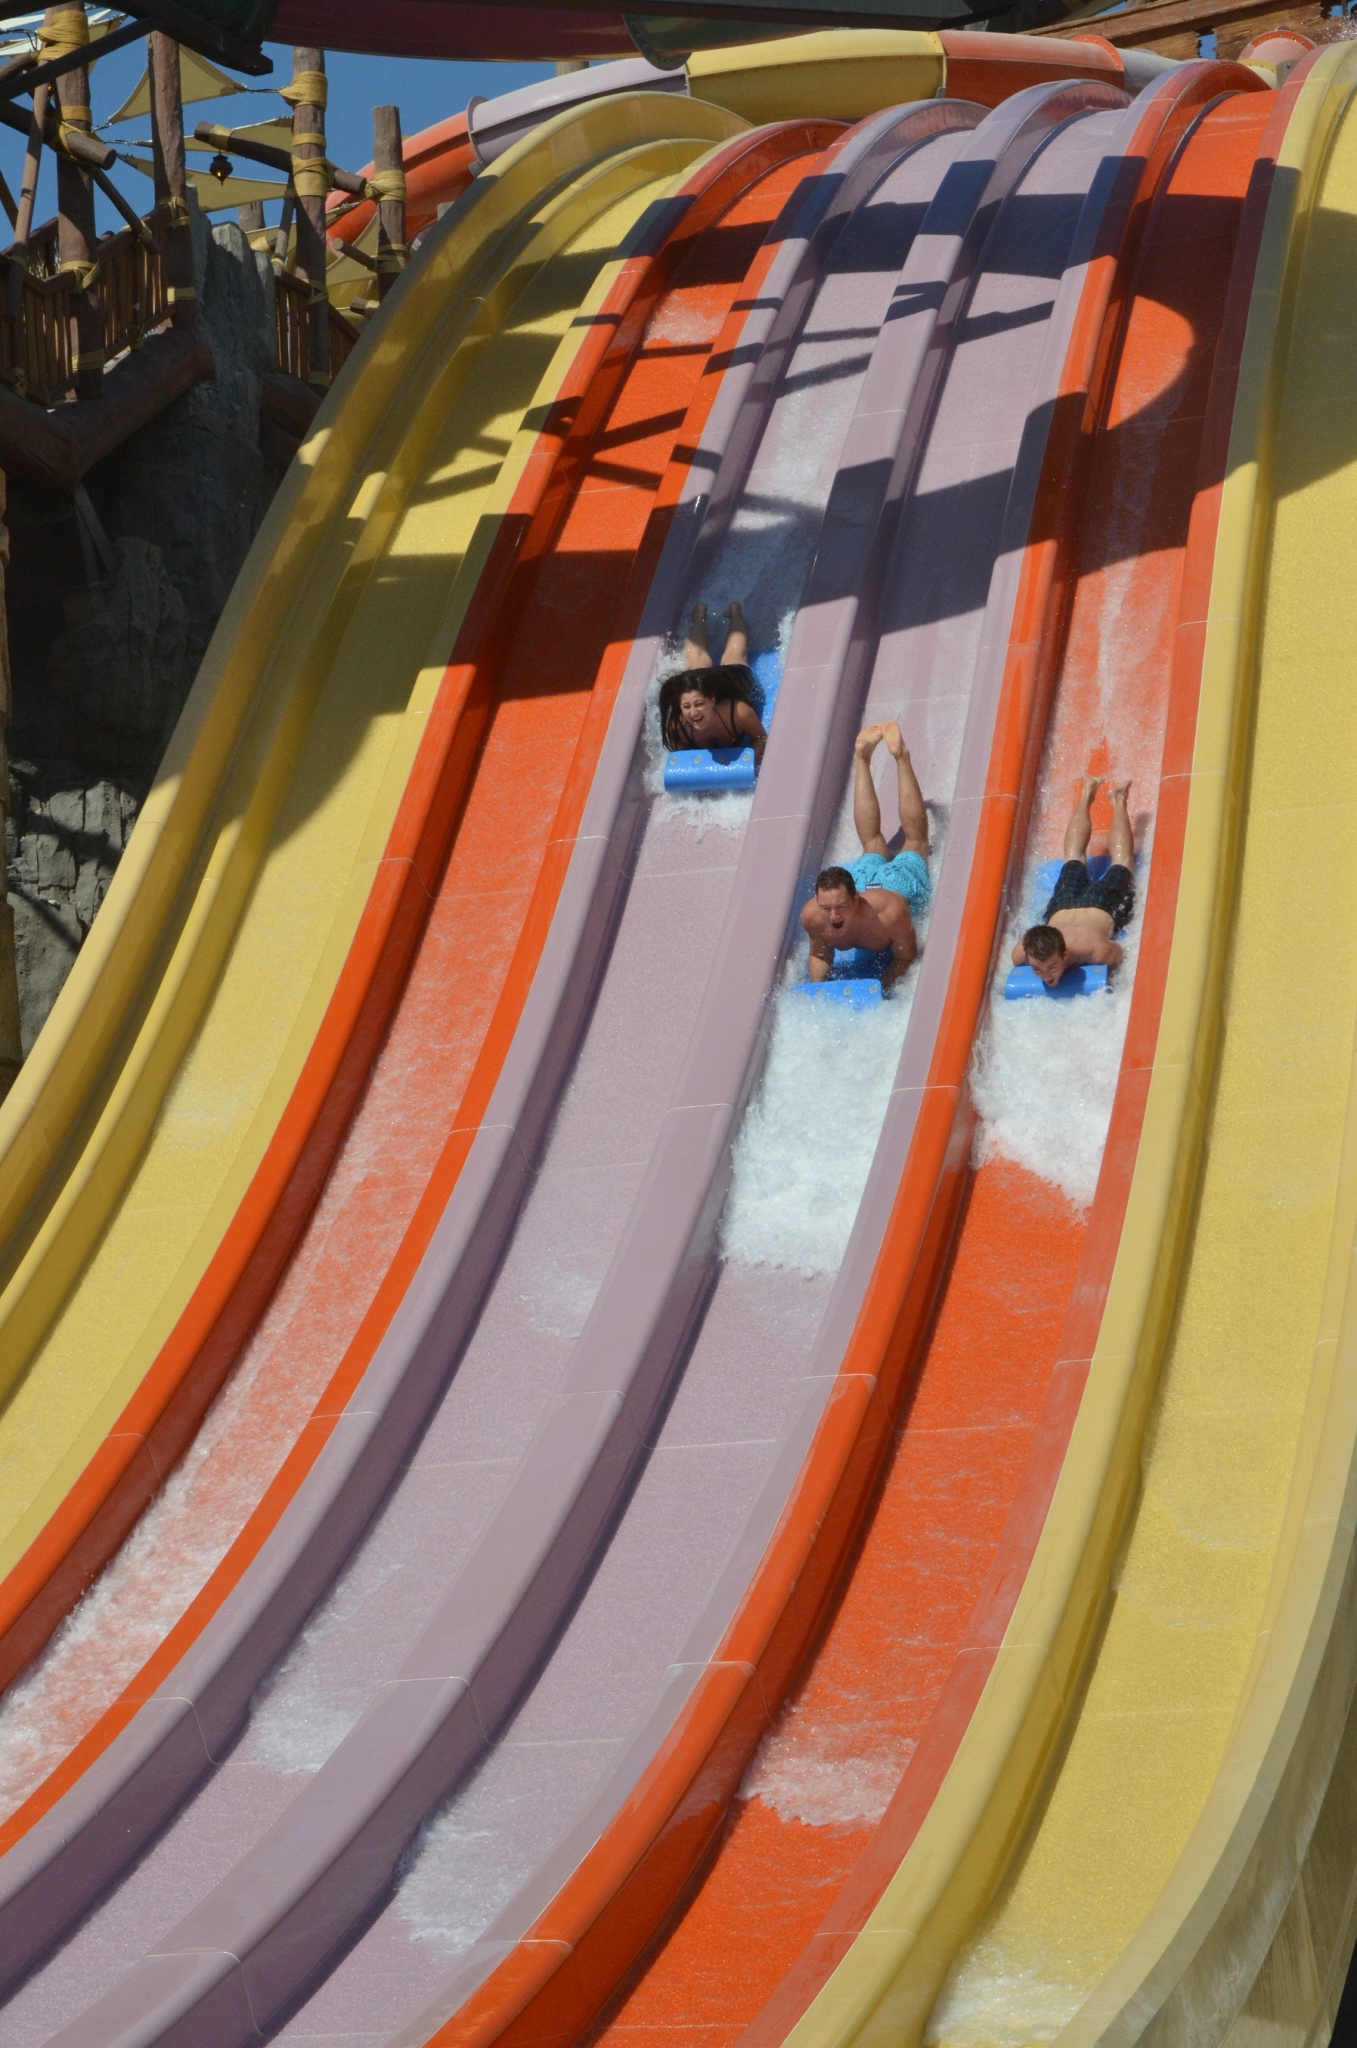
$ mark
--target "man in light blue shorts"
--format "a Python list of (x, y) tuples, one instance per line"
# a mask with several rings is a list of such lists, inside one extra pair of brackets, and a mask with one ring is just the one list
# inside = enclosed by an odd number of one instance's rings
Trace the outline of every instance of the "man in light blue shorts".
[[(854, 818), (863, 851), (850, 868), (830, 867), (818, 876), (815, 896), (802, 912), (802, 923), (810, 939), (809, 977), (813, 982), (848, 976), (881, 979), (883, 992), (898, 980), (917, 956), (918, 944), (913, 920), (927, 908), (930, 896), (928, 819), (919, 787), (898, 723), (868, 726), (858, 736), (854, 750)], [(896, 763), (903, 848), (892, 856), (881, 828), (880, 807), (871, 773), (872, 754), (883, 741)], [(851, 961), (836, 963), (835, 954), (848, 951)]]

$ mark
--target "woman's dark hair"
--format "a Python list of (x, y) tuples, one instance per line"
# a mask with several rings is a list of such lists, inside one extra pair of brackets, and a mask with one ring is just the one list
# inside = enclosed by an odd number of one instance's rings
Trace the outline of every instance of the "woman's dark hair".
[[(741, 663), (683, 670), (667, 678), (661, 686), (659, 697), (659, 713), (662, 741), (668, 751), (681, 751), (694, 747), (698, 741), (681, 713), (681, 698), (687, 691), (697, 690), (723, 707), (746, 703), (761, 717), (762, 695), (749, 668)], [(729, 721), (734, 731), (733, 714)]]

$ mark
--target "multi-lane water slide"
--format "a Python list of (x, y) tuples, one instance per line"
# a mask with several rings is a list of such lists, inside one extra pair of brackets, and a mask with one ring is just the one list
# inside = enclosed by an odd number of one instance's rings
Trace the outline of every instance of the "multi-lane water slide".
[[(1278, 94), (1236, 66), (1189, 65), (1128, 104), (1111, 54), (1091, 44), (1084, 71), (981, 106), (907, 89), (851, 130), (811, 115), (753, 132), (700, 100), (634, 96), (560, 115), (478, 178), (371, 333), (251, 560), (129, 860), (7, 1117), (16, 1237), (8, 1314), (12, 1671), (0, 1732), (11, 1799), (1, 1874), (7, 2041), (566, 2038), (620, 1997), (609, 2025), (766, 2036), (1223, 2039), (1241, 2010), (1320, 2027), (1346, 1954), (1344, 1517), (1343, 1117), (1356, 990), (1335, 898), (1346, 877), (1342, 597), (1313, 584), (1347, 523), (1347, 56), (1329, 51)], [(789, 920), (825, 847), (839, 851), (848, 744), (863, 709), (904, 714), (941, 828), (936, 902), (872, 1166), (843, 1261), (817, 1279), (717, 1255), (731, 1144), (760, 1073)], [(1107, 1153), (1087, 1214), (1002, 1152), (969, 1167), (995, 941), (1058, 830), (1072, 772), (1104, 751), (1154, 793), (1145, 913)], [(705, 831), (651, 793), (641, 724), (658, 648), (690, 600), (736, 587), (794, 615), (766, 765), (750, 812)], [(1277, 847), (1305, 831), (1319, 901), (1280, 906)], [(1297, 1056), (1293, 959), (1263, 935), (1299, 918), (1313, 991)], [(890, 1800), (874, 1832), (850, 1782), (863, 1763)], [(819, 1817), (795, 1788), (799, 1756), (831, 1791)]]

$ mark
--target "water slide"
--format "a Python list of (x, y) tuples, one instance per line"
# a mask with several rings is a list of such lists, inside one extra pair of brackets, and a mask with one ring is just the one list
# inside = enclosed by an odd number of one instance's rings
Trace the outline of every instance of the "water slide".
[[(3, 1119), (7, 1694), (0, 1708), (0, 2042), (522, 2041), (660, 2026), (708, 2039), (1217, 2040), (1254, 2018), (1326, 2032), (1350, 1946), (1345, 1811), (1350, 1404), (1343, 1370), (1344, 1120), (1356, 998), (1340, 912), (1346, 798), (1307, 793), (1344, 758), (1337, 567), (1352, 456), (1344, 347), (1351, 60), (1327, 51), (1274, 91), (1263, 69), (1193, 63), (1142, 87), (1095, 41), (1061, 75), (960, 96), (960, 53), (914, 37), (904, 90), (838, 38), (852, 93), (796, 105), (786, 44), (746, 57), (771, 105), (615, 90), (556, 110), (480, 169), (366, 336), (253, 551), (115, 887)], [(867, 1017), (797, 997), (796, 911), (825, 856), (851, 854), (850, 745), (863, 718), (902, 717), (931, 806), (935, 892), (919, 966)], [(1141, 899), (1116, 993), (1093, 1003), (1002, 1003), (1003, 957), (1087, 765), (1134, 779)], [(648, 707), (686, 608), (742, 595), (777, 706), (753, 798), (667, 798)], [(1300, 1042), (1276, 855), (1303, 817), (1323, 841)]]

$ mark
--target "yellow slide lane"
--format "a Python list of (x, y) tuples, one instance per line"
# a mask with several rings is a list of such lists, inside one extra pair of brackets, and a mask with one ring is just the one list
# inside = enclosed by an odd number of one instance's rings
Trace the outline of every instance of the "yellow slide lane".
[(1357, 1442), (1357, 1297), (1347, 1287), (1357, 1241), (1357, 931), (1350, 911), (1357, 888), (1357, 598), (1346, 555), (1357, 514), (1357, 49), (1324, 51), (1302, 89), (1278, 161), (1253, 293), (1217, 541), (1178, 915), (1153, 1080), (1121, 1247), (1083, 1403), (1042, 1538), (992, 1677), (931, 1812), (862, 1934), (790, 2038), (798, 2047), (926, 2041), (931, 2048), (1126, 2047), (1326, 2041), (1352, 1942), (1357, 1736), (1344, 1736), (1357, 1670), (1353, 1460)]
[(262, 1157), (324, 1014), (380, 860), (422, 729), (502, 511), (585, 330), (575, 315), (635, 222), (703, 154), (744, 126), (738, 118), (695, 101), (636, 95), (566, 113), (510, 152), (465, 195), (454, 225), (377, 321), (285, 484), (245, 566), (104, 910), (0, 1121), (0, 1221), (10, 1256), (0, 1314), (0, 1577), (13, 1566), (77, 1479), (180, 1316)]

